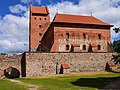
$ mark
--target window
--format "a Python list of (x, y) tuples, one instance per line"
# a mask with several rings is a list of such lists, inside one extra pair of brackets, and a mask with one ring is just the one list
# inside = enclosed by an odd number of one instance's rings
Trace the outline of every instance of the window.
[(41, 26), (43, 25), (39, 25), (39, 28), (43, 27)]
[(66, 48), (66, 50), (69, 50), (69, 45), (67, 43)]
[(41, 20), (41, 18), (38, 19)]
[(98, 34), (98, 40), (101, 40), (101, 34)]
[(34, 20), (36, 20), (36, 17), (34, 17)]
[(68, 42), (69, 37), (69, 33), (66, 33), (66, 39)]
[(39, 36), (42, 36), (42, 33), (39, 33)]
[(83, 45), (83, 50), (86, 50), (86, 45)]
[(86, 34), (84, 32), (83, 34), (83, 39), (85, 39), (86, 38)]
[(101, 50), (101, 46), (99, 44), (98, 46), (98, 50)]
[(43, 19), (46, 20), (46, 18)]

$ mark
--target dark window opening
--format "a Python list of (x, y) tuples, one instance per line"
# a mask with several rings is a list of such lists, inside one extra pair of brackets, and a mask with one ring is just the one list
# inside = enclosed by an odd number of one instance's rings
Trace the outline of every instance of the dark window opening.
[(69, 33), (66, 33), (66, 39), (68, 42), (69, 37)]
[(41, 18), (38, 19), (41, 20)]
[(43, 27), (41, 26), (43, 25), (39, 25), (39, 28)]
[(39, 36), (42, 36), (42, 33), (39, 33)]
[(83, 50), (86, 50), (86, 45), (83, 45)]
[(83, 33), (83, 39), (86, 39), (86, 35), (87, 34)]
[(43, 19), (46, 20), (46, 18)]
[(100, 41), (101, 37), (101, 34), (98, 34), (98, 38)]
[(99, 44), (98, 46), (98, 50), (101, 50), (101, 46)]
[(69, 45), (66, 45), (66, 50), (69, 50)]
[(36, 20), (36, 17), (34, 17), (34, 20)]

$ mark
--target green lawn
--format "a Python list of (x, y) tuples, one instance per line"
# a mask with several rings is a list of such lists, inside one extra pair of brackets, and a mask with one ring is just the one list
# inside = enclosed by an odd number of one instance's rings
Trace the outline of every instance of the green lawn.
[(28, 90), (28, 89), (24, 87), (26, 86), (15, 84), (17, 83), (13, 83), (7, 80), (0, 80), (0, 90)]
[(30, 83), (40, 86), (40, 89), (38, 90), (81, 90), (79, 89), (86, 90), (93, 90), (100, 89), (100, 87), (101, 87), (112, 81), (116, 80), (120, 78), (120, 73), (106, 73), (108, 74), (104, 74), (88, 75), (74, 75), (70, 76), (72, 75), (64, 76), (56, 76), (44, 78), (23, 78), (19, 79), (19, 80), (23, 81), (21, 82)]
[[(78, 90), (82, 89), (83, 90), (94, 90), (99, 89), (103, 86), (110, 82), (115, 80), (120, 79), (120, 73), (98, 73), (90, 74), (86, 73), (84, 74), (78, 73), (80, 74), (67, 75), (51, 76), (40, 77), (30, 78), (20, 78), (15, 80), (19, 80), (23, 82), (24, 83), (29, 84), (33, 84), (39, 86), (39, 90)], [(25, 86), (19, 84), (13, 83), (9, 81), (5, 80), (0, 80), (0, 90), (28, 90), (25, 87)]]

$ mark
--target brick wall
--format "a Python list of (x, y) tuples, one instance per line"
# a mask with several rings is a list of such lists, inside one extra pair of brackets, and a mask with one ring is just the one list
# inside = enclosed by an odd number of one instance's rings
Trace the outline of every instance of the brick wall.
[[(72, 47), (71, 48), (72, 44), (79, 44), (80, 46), (79, 45), (79, 50), (76, 51), (79, 52), (77, 51), (82, 52), (89, 52), (90, 44), (92, 47), (92, 51), (95, 52), (108, 52), (108, 47), (110, 43), (110, 31), (108, 27), (107, 29), (97, 28), (98, 27), (100, 26), (96, 26), (96, 28), (95, 28), (79, 27), (82, 25), (76, 25), (78, 26), (73, 25), (71, 26), (67, 24), (51, 24), (51, 25), (47, 31), (42, 39), (41, 43), (38, 48), (38, 51), (47, 52), (70, 52)], [(66, 40), (66, 36), (67, 32), (69, 34), (69, 38), (70, 39)], [(66, 45), (69, 45), (69, 50), (66, 50)], [(83, 50), (83, 45), (85, 45), (86, 46), (86, 50)], [(83, 39), (83, 34), (86, 34), (85, 39)], [(98, 50), (98, 45), (100, 46), (100, 50)], [(99, 40), (98, 35), (100, 35), (100, 39)], [(95, 44), (94, 45), (94, 46), (91, 45)], [(73, 52), (75, 52), (74, 50)], [(62, 26), (59, 26), (60, 25)], [(66, 26), (67, 25), (69, 26)]]
[[(25, 60), (23, 64), (25, 64), (24, 73), (27, 74), (24, 76), (32, 76), (45, 75), (54, 74), (58, 73), (56, 71), (60, 72), (61, 64), (69, 64), (70, 66), (70, 70), (68, 71), (73, 72), (90, 71), (97, 71), (104, 70), (106, 65), (106, 62), (110, 60), (111, 60), (113, 53), (43, 53), (31, 52), (27, 52), (26, 54), (25, 52), (25, 57), (24, 61)], [(58, 65), (58, 66), (55, 65), (59, 64)]]

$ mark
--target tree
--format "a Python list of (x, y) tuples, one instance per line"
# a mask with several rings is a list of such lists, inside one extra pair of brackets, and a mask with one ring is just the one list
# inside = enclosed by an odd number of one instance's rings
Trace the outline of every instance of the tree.
[(113, 48), (115, 52), (120, 52), (120, 40), (116, 41), (114, 41), (112, 45)]
[(120, 32), (120, 27), (118, 28), (115, 27), (113, 30), (117, 33)]
[(0, 55), (8, 55), (5, 53), (0, 53)]
[[(120, 40), (116, 41), (114, 41), (112, 45), (113, 49), (117, 52), (119, 52), (115, 55), (113, 55), (112, 61), (116, 62), (114, 63), (116, 64), (120, 64)], [(114, 28), (113, 30), (117, 33), (119, 33), (120, 31), (120, 27), (118, 28)]]

